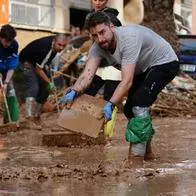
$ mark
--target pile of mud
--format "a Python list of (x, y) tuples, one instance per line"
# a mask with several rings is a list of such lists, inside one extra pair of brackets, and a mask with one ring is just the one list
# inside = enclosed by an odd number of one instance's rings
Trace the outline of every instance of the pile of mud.
[(91, 180), (96, 180), (101, 179), (103, 180), (107, 178), (107, 180), (114, 181), (118, 178), (119, 179), (125, 179), (131, 181), (141, 181), (142, 178), (147, 179), (156, 176), (160, 175), (160, 171), (157, 169), (153, 169), (149, 168), (136, 170), (136, 168), (127, 168), (123, 165), (111, 165), (113, 164), (108, 165), (104, 165), (100, 164), (89, 167), (80, 166), (70, 166), (62, 164), (58, 164), (48, 167), (4, 167), (0, 169), (0, 181), (4, 181), (23, 180), (30, 182), (43, 182), (48, 180), (67, 179), (76, 179), (81, 181), (90, 179)]
[(191, 117), (196, 116), (196, 81), (192, 79), (188, 76), (184, 74), (182, 75), (184, 76), (176, 76), (174, 80), (169, 84), (166, 87), (159, 95), (158, 98), (152, 108), (153, 115), (156, 116), (167, 117), (165, 116), (172, 117), (180, 117), (184, 116)]
[(153, 116), (168, 117), (181, 117), (185, 116), (188, 117), (192, 117), (196, 116), (196, 91), (194, 94), (190, 94), (186, 92), (178, 93), (179, 94), (171, 93), (166, 93), (162, 92), (155, 103), (152, 107), (152, 112)]
[[(156, 116), (161, 117), (180, 117), (184, 116), (191, 117), (196, 116), (196, 81), (194, 80), (184, 73), (181, 73), (180, 75), (175, 78), (172, 82), (167, 85), (165, 89), (159, 94), (157, 99), (155, 103), (153, 104), (152, 109), (152, 115), (156, 117)], [(50, 96), (50, 98), (47, 103), (46, 103), (44, 108), (44, 112), (48, 112), (56, 109), (53, 103), (55, 102), (54, 100), (54, 96)], [(120, 106), (119, 111), (119, 112), (123, 112), (123, 106)], [(59, 96), (60, 94), (62, 97), (63, 92), (59, 92)], [(125, 96), (124, 101), (126, 101), (126, 97)]]

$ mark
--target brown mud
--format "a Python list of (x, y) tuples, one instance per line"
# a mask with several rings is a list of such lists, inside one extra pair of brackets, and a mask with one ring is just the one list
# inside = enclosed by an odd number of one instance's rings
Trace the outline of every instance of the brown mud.
[(42, 115), (45, 120), (41, 131), (24, 128), (16, 132), (11, 132), (0, 136), (0, 195), (37, 195), (41, 196), (50, 195), (55, 196), (62, 195), (66, 195), (70, 196), (75, 195), (86, 196), (90, 195), (115, 196), (120, 195), (124, 196), (133, 195), (183, 195), (195, 195), (196, 191), (196, 130), (196, 118), (158, 118), (153, 120), (156, 132), (152, 145), (156, 158), (155, 160), (146, 162), (141, 166), (136, 165), (131, 168), (126, 168), (129, 144), (125, 142), (124, 136), (124, 132), (127, 122), (123, 115), (119, 113), (115, 130), (115, 134), (112, 140), (112, 147), (106, 148), (102, 145), (70, 146), (69, 148), (61, 147), (48, 147), (42, 145), (43, 134), (48, 132), (55, 128), (54, 121), (56, 118), (56, 113), (48, 113)]

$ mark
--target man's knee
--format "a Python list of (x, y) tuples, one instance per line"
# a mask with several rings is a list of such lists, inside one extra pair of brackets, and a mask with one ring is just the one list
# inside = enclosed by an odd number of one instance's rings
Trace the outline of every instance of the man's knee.
[(134, 117), (134, 115), (132, 111), (132, 105), (127, 101), (124, 106), (123, 111), (124, 111), (124, 115), (125, 115), (127, 119), (130, 119)]
[(132, 108), (133, 118), (129, 120), (126, 131), (125, 136), (127, 141), (131, 143), (132, 143), (131, 152), (133, 154), (139, 156), (144, 156), (146, 151), (146, 146), (148, 142), (152, 137), (152, 136), (154, 133), (154, 131), (152, 127), (151, 118), (149, 112), (150, 112), (150, 108), (148, 107), (142, 107), (136, 106)]
[(150, 114), (149, 113), (150, 109), (147, 107), (142, 107), (136, 106), (132, 108), (132, 112), (134, 116), (133, 118), (129, 120), (127, 127), (125, 137), (126, 135), (126, 140), (129, 142), (137, 144), (138, 143), (145, 143), (151, 138), (153, 134), (153, 130), (151, 120)]
[(135, 118), (136, 117), (145, 117), (150, 115), (150, 108), (149, 107), (145, 107), (136, 106), (132, 107), (132, 112)]
[(39, 91), (38, 95), (36, 99), (37, 102), (41, 104), (44, 104), (46, 101), (49, 95), (49, 90), (46, 88), (40, 88)]

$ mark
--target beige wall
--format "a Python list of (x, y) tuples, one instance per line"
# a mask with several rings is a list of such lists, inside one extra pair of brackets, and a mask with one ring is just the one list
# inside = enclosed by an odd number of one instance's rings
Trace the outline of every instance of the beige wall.
[(181, 0), (175, 0), (174, 9), (174, 11), (175, 13), (180, 15), (181, 11)]
[(195, 34), (196, 36), (196, 0), (192, 0), (192, 34)]
[(19, 51), (23, 48), (30, 42), (36, 39), (47, 36), (52, 35), (52, 33), (50, 32), (35, 31), (23, 30), (18, 30), (17, 28), (17, 35), (16, 40), (18, 41), (19, 45)]
[[(69, 14), (70, 16), (69, 10), (69, 6), (64, 6), (63, 0), (55, 0), (55, 23), (54, 30), (58, 32), (63, 32), (65, 30), (69, 30), (69, 20), (70, 22)], [(62, 29), (63, 26), (66, 29)]]
[[(17, 39), (19, 43), (19, 50), (20, 50), (25, 47), (28, 43), (36, 39), (46, 36), (52, 35), (54, 33), (52, 32), (48, 32), (32, 30), (25, 30), (17, 29)], [(69, 10), (68, 6), (67, 9), (64, 9), (65, 11), (63, 14), (62, 9), (60, 11), (60, 5), (62, 5), (62, 0), (55, 0), (56, 2), (56, 9), (57, 9), (55, 13), (58, 15), (57, 19), (55, 23), (55, 29), (58, 33), (59, 32), (63, 31), (58, 28), (64, 23), (65, 29), (69, 29)], [(108, 6), (118, 9), (119, 13), (119, 18), (122, 22), (123, 20), (123, 0), (109, 0), (109, 2)], [(192, 34), (196, 34), (196, 0), (192, 0), (193, 5), (192, 9), (193, 17), (192, 15), (193, 20), (192, 27)], [(181, 0), (176, 0), (176, 3), (180, 3)]]
[[(196, 0), (192, 0), (192, 22), (191, 27), (192, 25), (191, 29), (191, 33), (196, 35)], [(175, 13), (180, 14), (181, 12), (181, 2), (183, 1), (179, 0), (175, 0), (175, 10), (174, 8), (175, 12)]]
[(114, 8), (116, 8), (119, 12), (118, 18), (121, 19), (119, 20), (123, 22), (123, 0), (109, 0), (108, 2), (108, 6)]

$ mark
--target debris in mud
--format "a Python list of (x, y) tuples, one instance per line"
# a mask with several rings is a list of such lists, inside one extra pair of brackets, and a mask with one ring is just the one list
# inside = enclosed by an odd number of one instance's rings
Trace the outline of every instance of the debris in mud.
[(69, 130), (75, 133), (86, 135), (92, 138), (96, 138), (100, 135), (99, 134), (103, 129), (104, 123), (104, 119), (99, 117), (102, 113), (102, 109), (105, 103), (105, 101), (96, 97), (91, 96), (87, 95), (82, 95), (75, 100), (70, 110), (65, 108), (61, 113), (57, 121), (57, 123), (59, 126)]
[[(106, 169), (108, 170), (103, 170), (102, 172), (98, 172), (97, 168), (95, 167), (89, 168), (74, 166), (58, 167), (58, 165), (51, 167), (21, 167), (23, 168), (13, 167), (1, 168), (0, 171), (0, 180), (3, 181), (10, 181), (19, 179), (21, 180), (25, 180), (37, 182), (37, 181), (42, 182), (43, 182), (50, 179), (58, 178), (71, 178), (69, 177), (75, 178), (79, 180), (93, 178), (97, 176), (98, 177), (108, 177), (106, 176), (114, 177), (121, 176), (119, 175), (124, 173), (124, 172), (123, 168), (119, 169), (109, 168)], [(132, 175), (134, 174), (129, 174)]]
[(5, 134), (9, 132), (17, 132), (15, 131), (19, 130), (19, 128), (16, 124), (12, 123), (8, 123), (10, 124), (6, 124), (0, 125), (0, 134)]
[(75, 133), (73, 133), (66, 131), (62, 132), (48, 133), (43, 134), (43, 137), (42, 144), (46, 146), (50, 146), (67, 147), (82, 147), (94, 145), (98, 145), (105, 144), (104, 136), (101, 136), (97, 138), (93, 138), (86, 135)]
[(196, 81), (191, 78), (185, 74), (176, 77), (172, 82), (168, 84), (164, 90), (159, 94), (158, 98), (152, 107), (152, 112), (153, 116), (157, 116), (166, 117), (166, 116), (173, 117), (187, 116), (188, 117), (196, 116)]
[[(196, 81), (190, 77), (186, 74), (182, 72), (179, 76), (175, 77), (175, 79), (167, 85), (165, 89), (159, 94), (158, 98), (152, 107), (152, 115), (155, 116), (168, 117), (166, 116), (173, 117), (177, 117), (184, 116), (191, 117), (196, 116)], [(54, 98), (52, 95), (50, 98), (50, 104), (47, 104), (44, 111), (48, 111), (55, 110), (55, 107), (54, 107), (50, 105), (53, 101), (54, 103)], [(59, 97), (62, 96), (63, 92), (62, 90), (60, 93), (59, 91)], [(123, 111), (121, 108), (119, 111)], [(47, 110), (47, 105), (49, 105)]]

